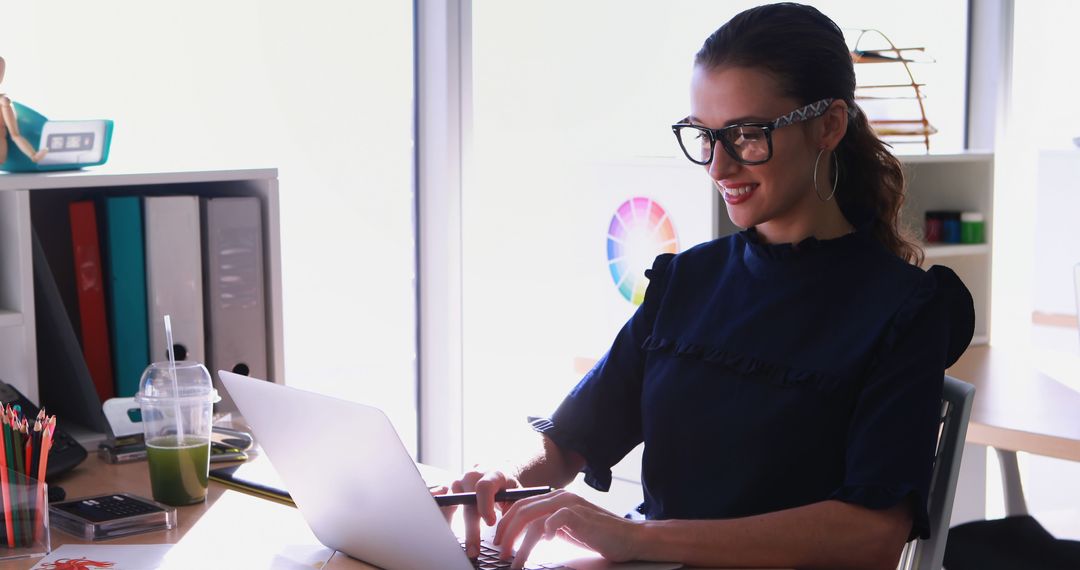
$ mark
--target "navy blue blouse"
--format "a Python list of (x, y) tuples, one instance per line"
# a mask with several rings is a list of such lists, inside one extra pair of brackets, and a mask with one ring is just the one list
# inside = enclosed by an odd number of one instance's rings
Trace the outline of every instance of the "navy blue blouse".
[(808, 239), (797, 244), (767, 245), (751, 229), (672, 255), (660, 255), (649, 272), (650, 282), (643, 304), (618, 334), (610, 350), (569, 394), (550, 418), (533, 421), (533, 426), (563, 448), (578, 452), (586, 459), (585, 480), (596, 489), (608, 490), (612, 466), (643, 441), (644, 514), (651, 519), (709, 519), (743, 517), (834, 499), (881, 510), (909, 500), (914, 517), (912, 536), (930, 536), (926, 507), (940, 415), (943, 373), (964, 351), (973, 334), (974, 314), (970, 293), (951, 270), (937, 266), (925, 271), (901, 261), (861, 230), (833, 240)]

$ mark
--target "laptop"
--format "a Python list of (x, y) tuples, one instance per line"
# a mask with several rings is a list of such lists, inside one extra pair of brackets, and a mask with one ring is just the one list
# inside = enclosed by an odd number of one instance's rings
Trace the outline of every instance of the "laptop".
[[(376, 408), (219, 370), (219, 378), (284, 483), (313, 534), (324, 545), (387, 570), (472, 570), (478, 567), (465, 555), (462, 545), (431, 496), (428, 487), (386, 415)], [(613, 563), (560, 539), (538, 544), (526, 564), (526, 568), (564, 568), (576, 570), (665, 570), (682, 567), (678, 564), (645, 562)]]

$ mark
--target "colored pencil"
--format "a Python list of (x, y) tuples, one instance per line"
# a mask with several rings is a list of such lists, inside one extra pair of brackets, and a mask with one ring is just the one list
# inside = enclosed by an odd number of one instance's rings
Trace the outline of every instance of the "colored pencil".
[(45, 490), (45, 474), (47, 470), (48, 453), (51, 448), (56, 419), (53, 415), (51, 418), (46, 418), (43, 423), (43, 428), (40, 437), (39, 461), (36, 471), (38, 495), (40, 505), (36, 512), (34, 528), (35, 529), (34, 536), (35, 541), (39, 541), (42, 539), (43, 527), (43, 518), (44, 512), (48, 507), (48, 503)]
[(4, 512), (8, 545), (12, 547), (16, 546), (15, 535), (15, 523), (14, 502), (17, 498), (13, 492), (15, 480), (14, 442), (13, 426), (11, 425), (13, 414), (11, 407), (7, 406), (4, 411), (3, 426), (5, 445), (5, 468), (2, 473), (3, 493), (5, 501), (5, 508)]
[[(34, 426), (27, 443), (27, 448), (29, 457), (27, 474), (29, 482), (32, 486), (30, 501), (30, 521), (36, 523), (39, 510), (45, 505), (45, 501), (41, 500), (41, 492), (43, 488), (40, 480), (37, 480), (37, 473), (40, 457), (42, 426), (41, 418), (42, 414), (39, 411), (38, 418), (34, 422)], [(32, 524), (31, 528), (35, 539), (39, 535), (36, 524)]]
[(29, 546), (32, 542), (34, 533), (33, 524), (35, 518), (36, 500), (36, 482), (32, 475), (33, 451), (33, 431), (29, 419), (23, 417), (22, 426), (26, 450), (24, 461), (24, 479), (23, 490), (25, 498), (24, 506), (25, 538), (25, 545)]
[(14, 511), (15, 533), (16, 546), (24, 545), (25, 529), (25, 522), (23, 510), (25, 503), (22, 491), (24, 486), (21, 480), (25, 473), (23, 449), (23, 438), (21, 428), (22, 423), (18, 415), (18, 407), (17, 405), (10, 419), (12, 426), (13, 473), (11, 477), (12, 493)]
[(7, 448), (6, 439), (4, 435), (10, 428), (7, 420), (7, 416), (3, 412), (2, 406), (0, 406), (0, 422), (2, 422), (2, 428), (0, 428), (0, 497), (2, 501), (3, 510), (2, 523), (3, 530), (2, 537), (4, 545), (9, 547), (13, 545), (11, 510), (10, 512), (11, 504), (8, 482), (8, 465), (6, 452)]
[(25, 444), (28, 439), (27, 421), (20, 415), (19, 421), (18, 438), (16, 453), (19, 473), (17, 477), (18, 510), (21, 534), (19, 541), (20, 546), (27, 546), (31, 535), (29, 505), (29, 491), (27, 485), (27, 465), (29, 458), (25, 453)]
[(28, 454), (31, 458), (27, 474), (30, 477), (36, 479), (38, 465), (40, 461), (40, 450), (42, 431), (43, 427), (40, 419), (34, 420), (33, 429), (28, 444)]
[(26, 474), (28, 469), (27, 465), (29, 458), (25, 453), (25, 443), (29, 439), (26, 419), (20, 416), (18, 433), (19, 441), (16, 452), (19, 469), (18, 483), (17, 487), (19, 494), (19, 510), (22, 535), (19, 545), (28, 546), (30, 531), (29, 494)]

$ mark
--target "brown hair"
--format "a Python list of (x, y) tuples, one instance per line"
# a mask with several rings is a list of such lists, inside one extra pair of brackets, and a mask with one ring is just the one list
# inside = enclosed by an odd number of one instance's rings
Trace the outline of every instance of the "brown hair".
[(891, 252), (909, 263), (921, 264), (924, 252), (899, 227), (899, 214), (904, 198), (905, 181), (901, 164), (872, 129), (865, 115), (854, 102), (855, 80), (854, 65), (842, 32), (832, 20), (813, 7), (792, 3), (781, 3), (755, 7), (738, 14), (707, 38), (695, 58), (695, 65), (711, 69), (727, 66), (762, 69), (777, 79), (785, 95), (807, 104), (826, 98), (843, 99), (855, 112), (839, 145), (835, 151), (840, 168), (836, 199), (844, 215), (856, 225), (868, 216), (872, 216), (868, 229), (873, 237)]

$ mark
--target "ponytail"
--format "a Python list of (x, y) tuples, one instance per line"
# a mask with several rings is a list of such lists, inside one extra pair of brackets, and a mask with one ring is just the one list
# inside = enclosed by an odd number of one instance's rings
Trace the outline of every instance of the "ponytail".
[(900, 211), (905, 198), (905, 178), (901, 164), (873, 130), (861, 108), (849, 122), (847, 131), (836, 150), (842, 176), (836, 198), (841, 209), (847, 216), (849, 212), (866, 212), (873, 215), (868, 231), (883, 247), (908, 263), (919, 265), (923, 262), (923, 252), (909, 230), (900, 224)]

